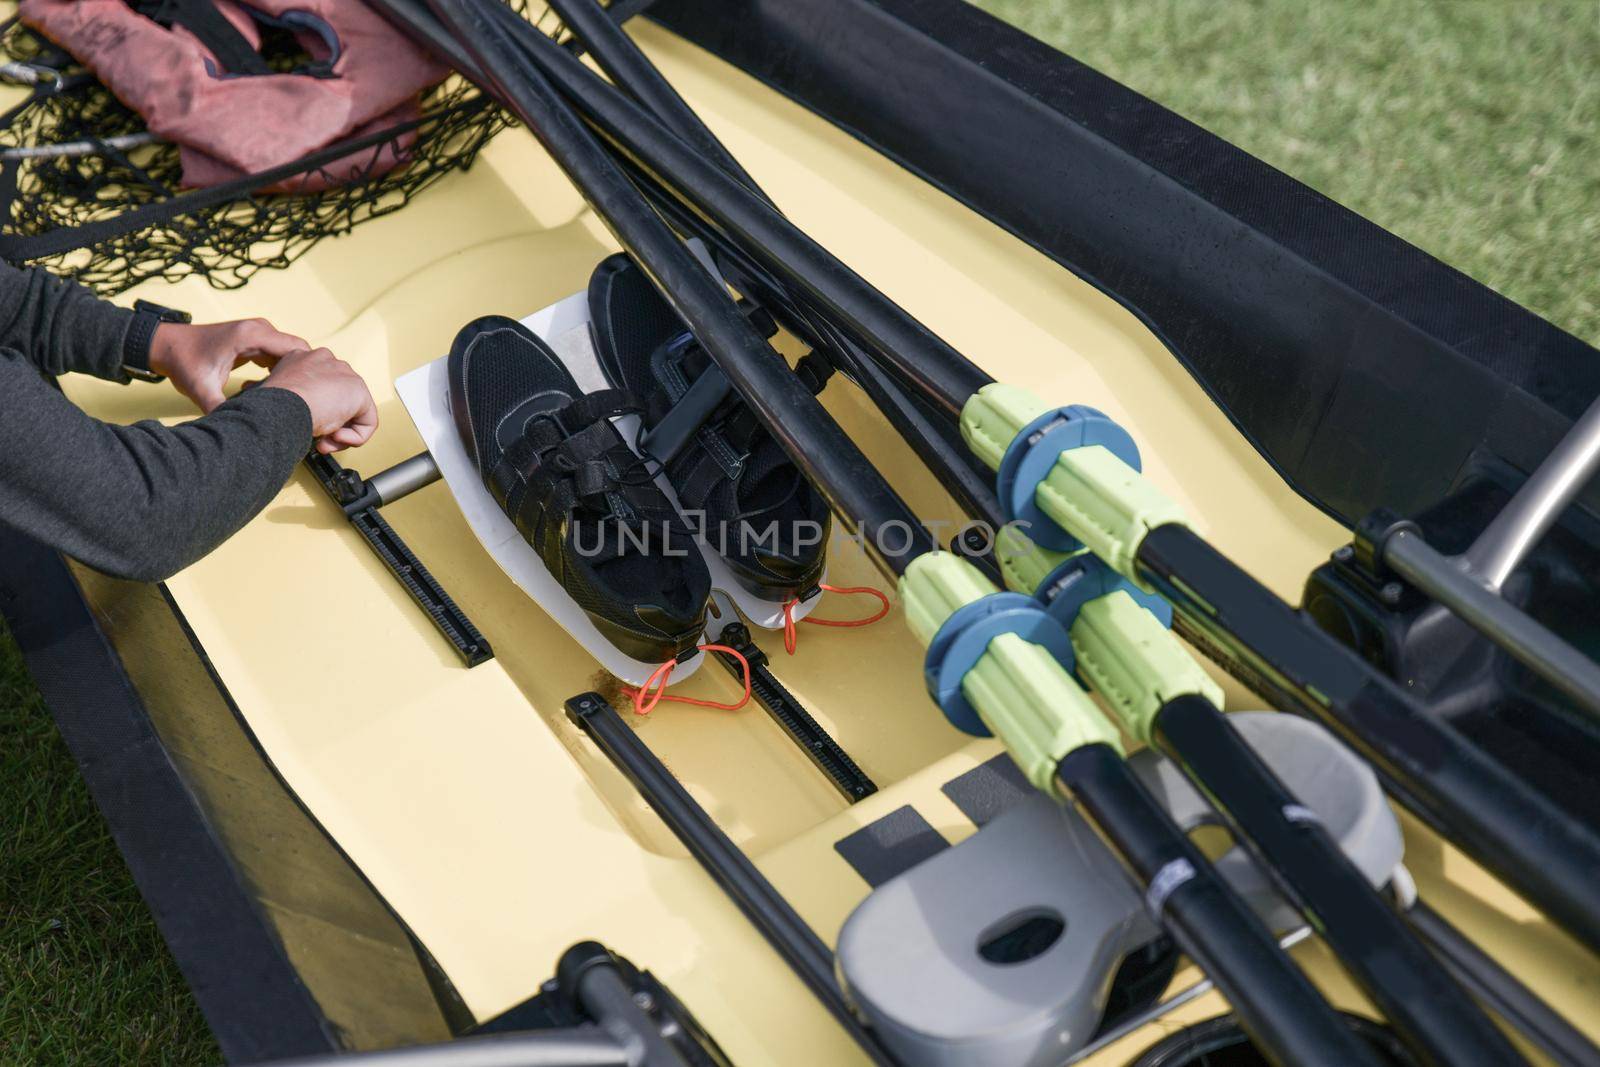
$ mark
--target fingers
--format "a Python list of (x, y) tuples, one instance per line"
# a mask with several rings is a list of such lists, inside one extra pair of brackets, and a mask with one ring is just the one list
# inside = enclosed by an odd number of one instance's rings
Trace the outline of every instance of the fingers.
[(361, 386), (364, 396), (364, 402), (350, 422), (336, 434), (345, 434), (350, 439), (346, 442), (353, 447), (363, 444), (372, 436), (378, 425), (378, 413), (370, 392), (362, 381)]
[(262, 386), (290, 390), (303, 399), (310, 411), (316, 451), (324, 455), (366, 443), (376, 430), (379, 420), (377, 409), (370, 391), (356, 370), (324, 348), (312, 349), (297, 348), (278, 357)]
[(304, 339), (278, 330), (266, 319), (258, 318), (230, 324), (235, 367), (248, 363), (270, 367), (283, 357), (295, 352), (309, 350), (312, 346)]
[(318, 450), (323, 454), (363, 445), (371, 438), (378, 425), (378, 416), (375, 404), (365, 386), (361, 383), (364, 400), (356, 414), (346, 424), (320, 439), (317, 443)]

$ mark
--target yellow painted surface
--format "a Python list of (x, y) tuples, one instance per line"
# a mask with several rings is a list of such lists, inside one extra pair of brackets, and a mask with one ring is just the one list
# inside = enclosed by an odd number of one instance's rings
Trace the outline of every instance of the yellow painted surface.
[[(442, 484), (395, 504), (384, 514), (491, 640), (498, 658), (468, 672), (309, 478), (301, 472), (240, 535), (169, 583), (172, 593), (267, 754), (292, 788), (424, 943), (481, 1019), (523, 998), (572, 941), (596, 937), (662, 976), (739, 1063), (847, 1064), (854, 1047), (604, 759), (563, 719), (562, 700), (597, 685), (593, 660), (509, 583), (472, 536)], [(831, 126), (664, 32), (641, 23), (635, 31), (664, 71), (791, 218), (989, 372), (1055, 401), (1092, 404), (1124, 423), (1140, 443), (1150, 477), (1186, 507), (1206, 536), (1288, 599), (1344, 533), (1287, 489), (1157, 340), (1133, 316), (1066, 271)], [(444, 352), (458, 327), (482, 313), (522, 315), (583, 287), (594, 264), (614, 247), (609, 236), (528, 135), (503, 133), (471, 172), (450, 177), (399, 213), (322, 244), (287, 272), (261, 272), (242, 292), (218, 293), (197, 282), (143, 293), (193, 310), (200, 321), (258, 315), (330, 347), (368, 376), (383, 422), (374, 442), (342, 459), (369, 473), (413, 454), (421, 445), (391, 387), (394, 377)], [(868, 630), (803, 629), (799, 654), (774, 668), (884, 789), (849, 809), (757, 708), (732, 713), (666, 704), (638, 726), (644, 738), (828, 941), (867, 889), (831, 847), (847, 831), (911, 802), (953, 841), (972, 830), (937, 787), (994, 751), (952, 730), (922, 694), (918, 645), (894, 617)], [(1426, 896), (1578, 1023), (1596, 1027), (1597, 965), (1460, 857), (1409, 823), (1410, 861)], [(922, 516), (953, 519), (954, 505), (870, 406), (842, 382), (824, 400)], [(181, 399), (166, 389), (69, 380), (68, 393), (95, 415), (120, 420), (187, 417)], [(851, 550), (831, 561), (834, 584), (888, 584)], [(1314, 944), (1297, 953), (1342, 1003), (1360, 1003)], [(1122, 1063), (1177, 1024), (1169, 1020), (1102, 1053), (1093, 1063)], [(710, 669), (683, 686), (686, 693), (728, 700), (733, 682)], [(1176, 1016), (1188, 1022), (1223, 1010), (1214, 993)], [(845, 616), (859, 605), (830, 597), (820, 613)], [(1230, 707), (1255, 704), (1230, 682)]]

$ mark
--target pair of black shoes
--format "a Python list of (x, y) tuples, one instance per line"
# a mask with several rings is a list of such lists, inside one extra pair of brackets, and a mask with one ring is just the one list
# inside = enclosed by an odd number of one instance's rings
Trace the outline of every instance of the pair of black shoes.
[(717, 551), (742, 586), (761, 599), (778, 602), (807, 596), (820, 582), (829, 517), (825, 503), (735, 393), (724, 399), (664, 469), (683, 512), (655, 485), (656, 464), (633, 454), (609, 419), (617, 415), (639, 413), (646, 432), (658, 424), (712, 364), (637, 265), (620, 253), (601, 263), (588, 290), (595, 348), (612, 388), (585, 395), (548, 345), (516, 321), (496, 315), (475, 320), (458, 333), (449, 357), (450, 403), (458, 431), (492, 495), (555, 577), (615, 647), (639, 661), (662, 662), (692, 653), (704, 629), (711, 580), (696, 537)]

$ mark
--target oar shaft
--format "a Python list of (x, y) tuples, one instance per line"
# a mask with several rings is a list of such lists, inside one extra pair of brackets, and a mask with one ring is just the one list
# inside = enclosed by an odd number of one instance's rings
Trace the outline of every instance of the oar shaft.
[(550, 7), (586, 47), (589, 53), (614, 83), (647, 109), (666, 127), (740, 183), (765, 198), (756, 183), (653, 64), (595, 0), (550, 0)]
[(1257, 856), (1261, 868), (1274, 875), (1354, 978), (1424, 1062), (1451, 1067), (1497, 1067), (1524, 1062), (1504, 1036), (1391, 908), (1327, 833), (1206, 698), (1186, 694), (1167, 703), (1154, 719), (1154, 741), (1240, 832), (1235, 836)]
[[(790, 313), (785, 325), (825, 352), (862, 389), (913, 449), (917, 450), (968, 514), (997, 528), (1004, 522), (992, 489), (992, 478), (978, 473), (967, 452), (939, 430), (890, 376), (824, 317), (816, 315), (783, 286), (645, 170), (624, 155), (618, 161), (657, 208), (681, 232), (693, 232), (713, 247), (718, 257), (738, 260), (742, 273), (760, 283), (767, 292), (760, 294), (776, 314)], [(615, 84), (654, 115), (668, 129), (762, 199), (772, 201), (634, 42), (595, 0), (552, 0), (551, 6)]]
[(1062, 759), (1056, 771), (1061, 786), (1095, 824), (1147, 892), (1147, 901), (1182, 948), (1216, 983), (1263, 1054), (1284, 1067), (1346, 1066), (1376, 1063), (1373, 1053), (1354, 1035), (1278, 945), (1274, 937), (1143, 788), (1116, 752), (1101, 743), (1082, 746)]
[(964, 511), (972, 518), (998, 530), (1005, 522), (993, 488), (994, 477), (978, 464), (952, 429), (945, 433), (935, 420), (948, 423), (944, 416), (922, 404), (868, 354), (752, 260), (722, 233), (665, 189), (632, 160), (624, 156), (617, 161), (664, 218), (681, 233), (698, 237), (711, 249), (719, 265), (740, 276), (734, 287), (766, 306), (782, 324), (803, 341), (821, 352), (863, 390), (911, 449), (922, 459)]
[[(851, 440), (747, 320), (726, 292), (660, 219), (568, 105), (509, 37), (495, 12), (510, 9), (473, 0), (430, 0), (430, 6), (471, 56), (475, 70), (538, 139), (649, 276), (793, 460), (847, 525), (858, 527), (865, 548), (881, 569), (897, 577), (912, 558), (936, 547), (915, 516)], [(571, 58), (526, 22), (517, 22), (562, 56)]]
[(993, 379), (799, 229), (766, 201), (693, 149), (615, 87), (610, 85), (504, 5), (496, 5), (499, 24), (523, 46), (524, 52), (596, 126), (757, 257), (764, 267), (789, 285), (814, 299), (827, 313), (950, 414), (957, 414), (970, 395)]
[(1138, 576), (1172, 603), (1185, 637), (1224, 653), (1222, 661), (1280, 708), (1300, 712), (1325, 723), (1378, 769), (1388, 788), (1419, 816), (1591, 948), (1600, 950), (1600, 838), (1410, 699), (1403, 691), (1326, 634), (1186, 527), (1173, 524), (1153, 529), (1141, 542), (1137, 557)]
[(1421, 900), (1415, 900), (1405, 914), (1407, 920), (1473, 991), (1559, 1067), (1591, 1067), (1600, 1061), (1600, 1049), (1490, 955)]

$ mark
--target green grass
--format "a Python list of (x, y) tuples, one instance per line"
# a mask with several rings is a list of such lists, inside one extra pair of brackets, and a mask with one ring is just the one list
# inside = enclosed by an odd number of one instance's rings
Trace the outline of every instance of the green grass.
[(219, 1063), (219, 1054), (68, 753), (29, 678), (10, 635), (0, 626), (0, 891), (0, 1064), (170, 1063)]
[[(983, 6), (1207, 127), (1593, 343), (1600, 342), (1600, 310), (1593, 295), (1600, 212), (1600, 6), (1590, 2), (1462, 0), (1305, 3), (1301, 0), (983, 0)], [(69, 758), (39, 703), (8, 637), (0, 636), (0, 1063), (134, 1062), (203, 1063), (216, 1060), (214, 1047)]]
[(1297, 0), (977, 0), (983, 7), (1216, 133), (1593, 344), (1600, 343), (1600, 302), (1594, 283), (1600, 245), (1600, 5), (1590, 0), (1348, 0), (1314, 3)]

